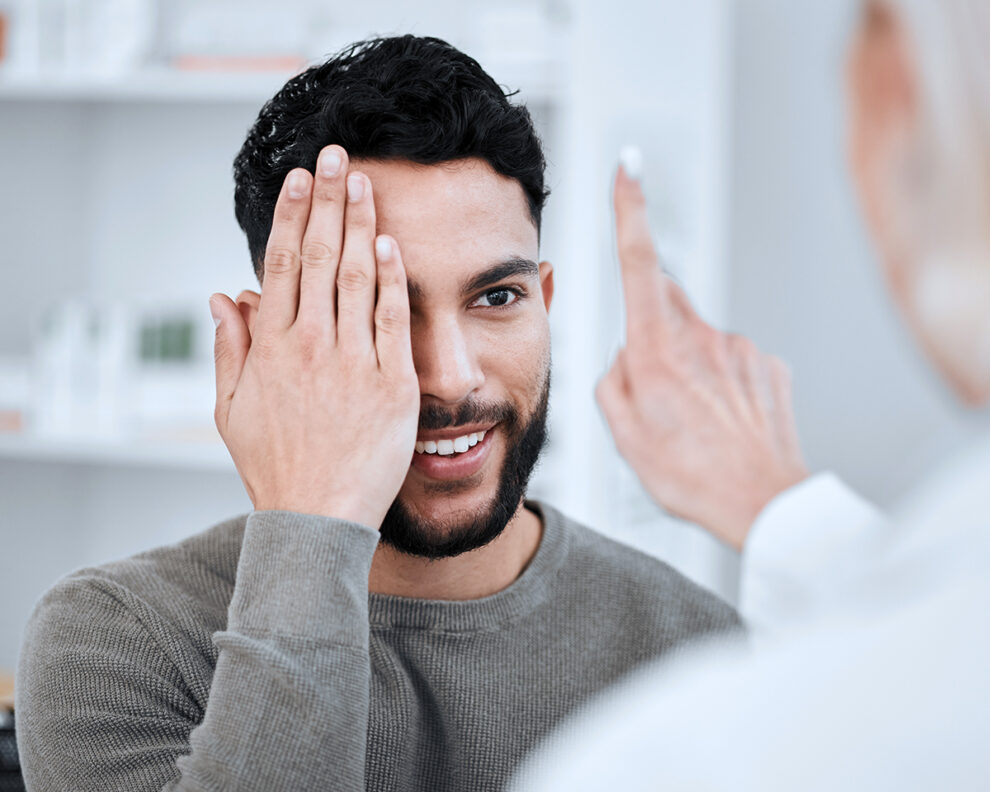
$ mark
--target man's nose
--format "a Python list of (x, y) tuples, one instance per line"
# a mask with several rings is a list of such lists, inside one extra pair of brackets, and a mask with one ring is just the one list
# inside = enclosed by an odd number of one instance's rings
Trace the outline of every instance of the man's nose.
[(443, 404), (456, 404), (466, 399), (471, 393), (480, 388), (484, 381), (484, 375), (471, 343), (455, 319), (417, 323), (413, 330), (412, 341), (414, 362), (419, 380), (422, 399), (432, 398)]

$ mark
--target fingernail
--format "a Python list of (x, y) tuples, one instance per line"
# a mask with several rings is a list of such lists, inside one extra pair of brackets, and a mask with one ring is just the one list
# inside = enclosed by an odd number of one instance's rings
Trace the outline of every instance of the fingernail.
[(221, 316), (215, 305), (212, 299), (209, 301), (211, 314), (216, 328), (220, 326), (221, 320)]
[(390, 257), (392, 249), (391, 241), (387, 237), (379, 236), (376, 240), (375, 244), (377, 257), (381, 260), (385, 260)]
[(627, 145), (622, 147), (619, 153), (619, 161), (625, 173), (630, 179), (638, 181), (641, 177), (643, 161), (643, 157), (641, 149), (637, 146), (633, 145)]
[(306, 184), (305, 177), (300, 173), (296, 172), (289, 175), (288, 192), (290, 198), (296, 199), (300, 198), (304, 195)]
[(341, 166), (342, 160), (339, 153), (334, 149), (323, 152), (320, 161), (320, 171), (323, 176), (328, 178), (336, 175), (339, 171)]
[(356, 173), (348, 176), (347, 185), (348, 199), (353, 202), (359, 200), (363, 197), (364, 191), (364, 180), (361, 175)]

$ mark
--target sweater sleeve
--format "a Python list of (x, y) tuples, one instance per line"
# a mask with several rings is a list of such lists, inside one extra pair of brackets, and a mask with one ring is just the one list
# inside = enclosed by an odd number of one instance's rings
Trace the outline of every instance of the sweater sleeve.
[(819, 613), (831, 602), (848, 594), (876, 564), (890, 534), (890, 524), (875, 507), (855, 493), (832, 473), (816, 475), (782, 493), (767, 506), (755, 522), (743, 550), (740, 587), (740, 613), (755, 637), (767, 637), (791, 626), (800, 624)]
[(168, 652), (169, 629), (136, 593), (104, 577), (77, 575), (58, 583), (39, 603), (28, 628), (18, 670), (16, 705), (19, 747), (27, 788), (32, 791), (243, 790), (318, 789), (363, 790), (370, 676), (367, 580), (379, 533), (366, 527), (327, 518), (283, 512), (258, 512), (248, 517), (226, 629), (212, 636), (219, 653), (205, 712), (197, 705)]

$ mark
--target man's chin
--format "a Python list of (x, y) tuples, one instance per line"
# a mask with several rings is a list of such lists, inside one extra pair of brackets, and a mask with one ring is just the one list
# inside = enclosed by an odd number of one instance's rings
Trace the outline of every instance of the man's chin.
[(447, 525), (464, 523), (472, 520), (492, 507), (497, 497), (497, 483), (488, 482), (482, 472), (477, 475), (461, 479), (445, 480), (422, 479), (405, 488), (408, 492), (401, 492), (397, 500), (404, 512), (427, 525), (435, 525), (441, 529)]
[[(514, 514), (515, 508), (509, 508), (492, 495), (481, 497), (475, 488), (468, 487), (464, 493), (450, 492), (444, 495), (427, 498), (425, 503), (408, 502), (401, 497), (393, 503), (381, 527), (381, 542), (407, 554), (430, 558), (443, 558), (455, 556), (486, 545), (500, 534)], [(445, 487), (461, 482), (443, 482)]]

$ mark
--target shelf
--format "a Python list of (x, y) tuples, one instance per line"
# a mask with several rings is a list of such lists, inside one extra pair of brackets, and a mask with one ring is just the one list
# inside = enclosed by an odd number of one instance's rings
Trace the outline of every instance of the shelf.
[[(259, 106), (273, 95), (292, 75), (284, 72), (232, 72), (186, 71), (164, 68), (111, 77), (83, 76), (64, 74), (21, 74), (0, 72), (0, 101), (60, 102), (179, 103), (247, 103)], [(550, 60), (508, 60), (488, 59), (484, 65), (501, 85), (510, 90), (520, 89), (520, 98), (527, 102), (546, 103), (558, 101), (560, 94), (559, 65)]]
[(0, 73), (0, 101), (113, 102), (216, 102), (260, 104), (269, 98), (285, 83), (289, 75), (275, 72), (250, 73), (187, 72), (164, 69), (111, 77), (84, 77), (62, 74), (17, 75)]
[(207, 431), (202, 429), (187, 439), (163, 432), (117, 439), (89, 437), (47, 437), (22, 433), (0, 434), (0, 461), (29, 461), (68, 464), (162, 468), (202, 472), (235, 472), (234, 464), (218, 435), (212, 440)]

